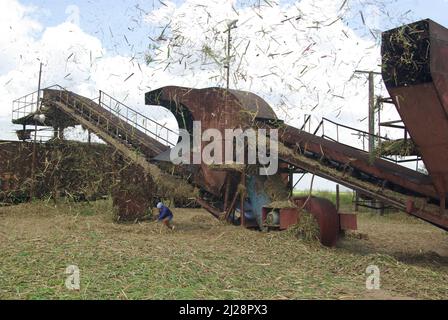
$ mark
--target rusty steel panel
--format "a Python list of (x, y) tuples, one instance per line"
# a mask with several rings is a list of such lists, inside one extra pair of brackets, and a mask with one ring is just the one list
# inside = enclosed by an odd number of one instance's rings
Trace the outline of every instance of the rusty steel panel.
[(348, 231), (354, 231), (358, 229), (357, 219), (357, 215), (355, 214), (340, 213), (339, 216), (340, 222), (340, 226), (341, 230)]
[[(197, 89), (170, 86), (146, 93), (145, 100), (146, 105), (156, 105), (165, 107), (173, 113), (177, 120), (180, 128), (188, 130), (191, 133), (193, 129), (193, 121), (200, 121), (202, 126), (202, 130), (201, 134), (206, 130), (211, 128), (219, 130), (224, 137), (226, 129), (240, 128), (244, 130), (252, 127), (254, 119), (267, 120), (277, 120), (275, 113), (266, 101), (253, 93), (219, 88)], [(209, 192), (217, 196), (222, 196), (225, 185), (225, 180), (229, 173), (215, 170), (202, 163), (200, 171), (195, 177), (195, 183), (203, 187)], [(201, 152), (206, 143), (202, 142)]]
[(261, 119), (273, 120), (277, 120), (277, 116), (268, 103), (260, 97), (250, 92), (235, 90), (228, 90), (234, 96), (241, 106), (242, 109), (252, 112), (256, 114), (256, 118)]
[(320, 233), (320, 240), (323, 245), (330, 247), (336, 246), (340, 233), (340, 228), (339, 215), (334, 204), (330, 201), (326, 199), (314, 197), (309, 198), (307, 197), (295, 197), (293, 200), (298, 207), (303, 209), (313, 214), (317, 221), (319, 225)]
[(280, 210), (280, 230), (286, 230), (290, 227), (296, 225), (299, 221), (299, 215), (298, 208), (285, 208)]
[(409, 133), (420, 152), (440, 198), (444, 198), (448, 191), (448, 129), (448, 29), (441, 26), (430, 20), (424, 20), (385, 32), (383, 36), (382, 54), (383, 64), (383, 76), (386, 86)]

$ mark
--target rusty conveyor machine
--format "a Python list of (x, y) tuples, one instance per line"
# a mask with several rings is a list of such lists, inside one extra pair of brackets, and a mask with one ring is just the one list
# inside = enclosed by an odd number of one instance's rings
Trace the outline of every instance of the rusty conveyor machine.
[[(278, 120), (270, 106), (261, 98), (251, 93), (213, 88), (201, 90), (177, 87), (165, 87), (146, 94), (146, 105), (163, 105), (178, 118), (179, 126), (190, 130), (193, 121), (201, 121), (205, 130), (209, 128), (218, 128), (224, 132), (225, 128), (246, 128), (252, 126), (259, 128), (279, 128), (280, 141), (286, 147), (279, 160), (289, 165), (351, 188), (446, 230), (448, 229), (448, 216), (445, 212), (445, 202), (448, 185), (448, 123), (446, 111), (448, 111), (448, 30), (428, 20), (420, 22), (384, 33), (383, 42), (384, 79), (400, 114), (429, 171), (429, 175), (423, 174), (383, 159), (377, 158), (372, 161), (371, 155), (363, 151), (316, 136), (287, 125)], [(203, 165), (201, 180), (209, 191), (217, 196), (222, 195), (226, 173), (216, 173)], [(411, 59), (408, 66), (402, 58), (403, 54)], [(403, 48), (407, 48), (416, 52), (403, 52)], [(242, 114), (250, 115), (248, 119), (243, 120)], [(409, 39), (404, 44), (402, 39)], [(410, 69), (415, 64), (416, 70)]]
[[(167, 87), (147, 93), (146, 104), (164, 106), (174, 113), (179, 120), (183, 118), (183, 123), (179, 122), (180, 127), (191, 128), (193, 121), (201, 121), (204, 129), (216, 128), (224, 132), (225, 128), (246, 128), (253, 127), (264, 129), (279, 129), (279, 141), (285, 148), (280, 148), (279, 158), (281, 162), (316, 175), (358, 191), (442, 228), (448, 230), (448, 218), (440, 212), (438, 205), (438, 195), (430, 176), (415, 171), (386, 160), (376, 158), (372, 163), (370, 154), (346, 145), (322, 138), (285, 124), (277, 119), (276, 115), (265, 101), (252, 93), (232, 91), (228, 95), (225, 89), (214, 88), (208, 89), (196, 89), (176, 87)], [(213, 170), (204, 164), (197, 179), (207, 191), (219, 198), (224, 192), (226, 173)], [(248, 115), (249, 119), (241, 118), (241, 114)]]
[[(178, 87), (166, 87), (146, 93), (146, 105), (164, 106), (174, 114), (180, 127), (191, 131), (195, 120), (202, 122), (202, 131), (212, 128), (220, 130), (223, 134), (227, 128), (253, 128), (278, 129), (281, 146), (279, 157), (281, 164), (314, 174), (363, 193), (446, 230), (448, 229), (448, 216), (445, 212), (445, 202), (448, 185), (448, 110), (448, 44), (448, 30), (430, 21), (424, 21), (385, 33), (383, 41), (384, 79), (398, 110), (428, 169), (429, 176), (380, 158), (372, 159), (371, 155), (361, 150), (319, 137), (280, 122), (268, 103), (253, 93), (219, 88), (197, 89)], [(44, 89), (43, 105), (60, 111), (96, 134), (109, 144), (115, 146), (122, 154), (131, 158), (151, 172), (153, 164), (164, 165), (160, 162), (169, 152), (169, 145), (149, 136), (147, 132), (124, 116), (119, 114), (102, 101), (98, 103), (60, 88)], [(237, 196), (228, 196), (229, 184), (237, 185), (240, 181), (229, 179), (230, 173), (202, 164), (185, 171), (195, 172), (189, 182), (219, 200), (220, 204), (200, 197), (197, 201), (217, 217), (222, 216), (228, 208), (229, 199)], [(422, 54), (418, 60), (416, 71), (402, 62), (403, 46)], [(408, 39), (412, 45), (401, 43), (402, 39)], [(128, 113), (135, 111), (123, 105)], [(15, 120), (20, 123), (25, 118)]]

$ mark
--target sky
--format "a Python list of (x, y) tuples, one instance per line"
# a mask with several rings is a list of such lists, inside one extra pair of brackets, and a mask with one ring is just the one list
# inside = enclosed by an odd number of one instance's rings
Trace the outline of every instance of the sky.
[[(22, 5), (37, 7), (36, 15), (40, 16), (39, 20), (45, 27), (56, 26), (66, 21), (72, 12), (71, 8), (75, 6), (79, 9), (80, 17), (80, 26), (84, 31), (101, 39), (105, 46), (122, 53), (126, 53), (128, 47), (121, 41), (115, 41), (123, 35), (126, 35), (131, 44), (140, 49), (146, 49), (148, 33), (152, 32), (153, 28), (141, 22), (142, 16), (163, 6), (159, 0), (134, 0), (114, 1), (112, 6), (111, 1), (105, 0), (21, 0)], [(403, 14), (411, 10), (407, 15), (413, 20), (429, 18), (444, 25), (448, 25), (448, 16), (447, 12), (448, 0), (392, 0), (386, 2), (385, 8), (387, 12)], [(360, 23), (361, 19), (359, 15), (350, 22), (355, 30)], [(241, 6), (247, 3), (257, 3), (257, 1), (239, 1)], [(292, 3), (295, 1), (281, 0), (280, 4)], [(183, 4), (181, 0), (171, 1), (176, 4)], [(376, 1), (364, 1), (368, 5)], [(113, 33), (108, 32), (110, 26)], [(387, 22), (382, 23), (387, 26)]]
[[(232, 88), (255, 92), (270, 103), (280, 118), (292, 125), (301, 126), (305, 114), (313, 114), (312, 126), (316, 127), (322, 117), (367, 130), (367, 84), (364, 76), (352, 76), (355, 69), (380, 71), (380, 33), (396, 26), (426, 18), (430, 18), (448, 27), (448, 0), (300, 0), (296, 1), (250, 0), (171, 1), (147, 0), (116, 1), (96, 0), (0, 0), (0, 139), (15, 140), (14, 128), (11, 124), (11, 104), (14, 99), (36, 90), (37, 84), (39, 60), (44, 62), (43, 87), (58, 84), (94, 99), (101, 89), (136, 109), (171, 126), (176, 126), (174, 117), (163, 108), (144, 106), (144, 93), (165, 85), (178, 85), (198, 88), (224, 85), (224, 55), (226, 19), (238, 19), (238, 27), (234, 32), (232, 55)], [(383, 120), (397, 120), (396, 110), (384, 110)], [(386, 95), (380, 77), (376, 79), (377, 94)], [(361, 143), (348, 133), (346, 138), (349, 143)], [(144, 57), (151, 57), (152, 62), (147, 64)], [(82, 137), (81, 132), (73, 132), (74, 136)], [(386, 132), (392, 137), (395, 132)]]

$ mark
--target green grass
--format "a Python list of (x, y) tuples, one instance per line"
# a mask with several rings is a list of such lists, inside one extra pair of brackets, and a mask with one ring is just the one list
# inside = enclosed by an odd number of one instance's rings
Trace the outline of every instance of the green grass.
[[(340, 212), (353, 212), (355, 209), (355, 194), (349, 190), (344, 192), (340, 192), (339, 198), (340, 200)], [(336, 205), (336, 200), (337, 196), (335, 191), (325, 191), (319, 190), (312, 193), (314, 197), (319, 197), (324, 198), (329, 200)], [(365, 213), (371, 213), (378, 214), (379, 210), (369, 208), (358, 205), (358, 212)], [(305, 197), (309, 195), (309, 191), (296, 191), (293, 196), (301, 196)], [(386, 208), (384, 212), (388, 214), (392, 213), (396, 213), (396, 210), (392, 208)]]
[[(352, 208), (353, 206), (353, 202), (354, 198), (353, 196), (353, 192), (340, 192), (340, 196), (339, 194), (341, 208)], [(312, 193), (314, 197), (319, 197), (327, 199), (336, 204), (336, 192), (332, 191), (316, 191)], [(295, 193), (294, 191), (294, 196), (307, 196), (309, 195), (309, 191), (296, 191)]]
[[(111, 201), (100, 201), (88, 204), (61, 203), (57, 205), (41, 202), (0, 209), (0, 299), (349, 299), (370, 298), (370, 293), (365, 290), (365, 269), (372, 264), (378, 265), (382, 271), (383, 297), (407, 297), (429, 299), (448, 299), (446, 288), (448, 277), (446, 255), (433, 253), (438, 247), (443, 249), (447, 241), (446, 233), (403, 215), (397, 218), (365, 214), (360, 215), (361, 232), (369, 233), (370, 240), (360, 240), (349, 237), (336, 248), (330, 249), (296, 240), (289, 232), (261, 233), (227, 225), (215, 220), (202, 210), (174, 209), (176, 232), (171, 232), (154, 223), (120, 225), (114, 223)], [(77, 265), (81, 273), (81, 290), (76, 293), (65, 288), (65, 269), (70, 265)]]

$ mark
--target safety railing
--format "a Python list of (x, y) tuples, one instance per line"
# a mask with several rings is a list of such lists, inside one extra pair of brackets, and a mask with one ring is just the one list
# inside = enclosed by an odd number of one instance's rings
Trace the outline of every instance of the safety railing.
[(144, 144), (148, 143), (140, 138), (136, 133), (136, 128), (130, 125), (124, 126), (120, 119), (116, 119), (115, 115), (99, 107), (99, 106), (95, 101), (76, 95), (69, 91), (57, 86), (55, 91), (47, 93), (42, 100), (42, 105), (58, 102), (62, 104), (86, 121), (95, 125), (95, 127), (111, 136), (115, 139), (131, 143), (132, 139)]
[[(98, 105), (123, 122), (164, 144), (171, 147), (175, 146), (180, 133), (178, 133), (134, 110), (124, 104), (101, 90), (99, 97), (91, 100), (86, 98), (85, 100), (78, 98), (69, 91), (59, 85), (55, 85), (27, 95), (13, 101), (12, 120), (16, 120), (37, 112), (40, 107), (46, 104), (44, 94), (45, 90), (58, 90), (57, 97), (60, 101), (71, 107), (76, 109), (80, 114), (92, 119), (92, 114), (98, 119), (102, 119), (108, 129), (117, 124), (112, 123), (111, 119), (104, 114), (95, 110), (88, 104), (91, 102)], [(126, 130), (128, 129), (122, 126), (119, 129)], [(126, 134), (132, 135), (131, 131)]]
[[(321, 132), (320, 136), (326, 139), (336, 142), (344, 144), (345, 141), (341, 140), (341, 136), (347, 137), (347, 132), (353, 137), (358, 139), (362, 144), (356, 148), (369, 153), (369, 143), (371, 138), (373, 138), (375, 147), (382, 143), (380, 142), (386, 141), (390, 141), (391, 139), (373, 134), (345, 125), (333, 121), (326, 118), (322, 118), (322, 120), (316, 129), (313, 134), (318, 136), (320, 131)], [(348, 145), (353, 147), (352, 140)], [(334, 136), (330, 136), (328, 132), (332, 132)], [(330, 126), (333, 130), (329, 130)]]
[[(311, 132), (315, 135), (321, 136), (322, 138), (330, 140), (334, 142), (340, 143), (365, 152), (370, 152), (370, 139), (373, 139), (374, 149), (378, 148), (382, 143), (391, 141), (392, 139), (374, 134), (335, 122), (326, 118), (323, 118), (314, 132)], [(397, 163), (416, 162), (416, 167), (418, 168), (419, 163), (422, 159), (419, 157), (404, 158), (400, 156), (387, 156), (377, 155), (382, 158)], [(357, 139), (358, 145), (354, 147), (354, 140), (351, 138)]]
[(39, 91), (36, 91), (32, 93), (22, 97), (13, 101), (12, 116), (12, 120), (16, 120), (36, 112), (37, 110), (37, 104), (39, 97)]
[(126, 105), (102, 91), (100, 91), (99, 102), (100, 106), (126, 123), (138, 129), (144, 133), (160, 142), (172, 147), (176, 145), (179, 134), (163, 125), (132, 109)]
[(48, 89), (63, 90), (67, 90), (58, 85), (53, 85), (55, 86), (48, 87), (44, 89), (39, 90), (24, 96), (13, 101), (12, 112), (12, 121), (17, 120), (24, 117), (37, 112), (38, 108), (40, 108), (43, 97), (43, 92)]

